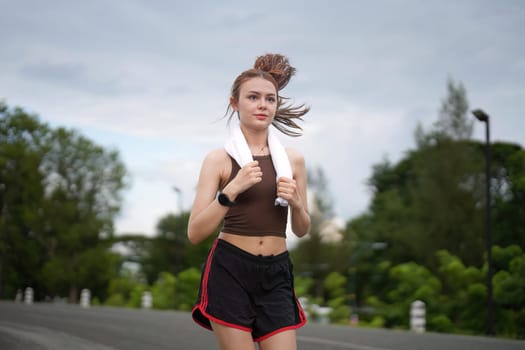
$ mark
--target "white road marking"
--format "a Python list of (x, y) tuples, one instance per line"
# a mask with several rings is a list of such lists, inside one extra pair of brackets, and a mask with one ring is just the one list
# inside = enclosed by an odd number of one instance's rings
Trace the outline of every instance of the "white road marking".
[(324, 339), (312, 337), (297, 336), (297, 340), (301, 342), (313, 343), (323, 345), (329, 345), (338, 347), (346, 349), (359, 350), (392, 350), (388, 348), (383, 348), (363, 345), (346, 342), (342, 342)]

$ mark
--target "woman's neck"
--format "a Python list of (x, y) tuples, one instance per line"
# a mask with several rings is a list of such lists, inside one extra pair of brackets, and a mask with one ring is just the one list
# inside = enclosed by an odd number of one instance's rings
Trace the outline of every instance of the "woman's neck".
[(267, 146), (268, 134), (268, 129), (260, 131), (252, 130), (253, 129), (243, 128), (241, 125), (241, 129), (248, 145), (252, 151), (259, 150)]

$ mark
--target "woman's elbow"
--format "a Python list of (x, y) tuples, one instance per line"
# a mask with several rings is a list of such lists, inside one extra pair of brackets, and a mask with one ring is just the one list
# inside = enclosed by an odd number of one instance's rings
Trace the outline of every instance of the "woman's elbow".
[(193, 244), (195, 245), (201, 242), (202, 240), (202, 239), (194, 229), (190, 226), (188, 227), (187, 234), (188, 240)]
[(305, 229), (307, 230), (300, 230), (294, 231), (295, 235), (299, 238), (301, 238), (308, 234), (309, 230), (310, 229)]
[(308, 234), (310, 230), (310, 224), (304, 226), (292, 228), (292, 230), (296, 236), (300, 238)]
[(292, 230), (297, 237), (302, 237), (308, 234), (310, 230), (311, 224), (309, 217), (308, 216), (308, 220), (304, 221), (306, 222), (297, 223), (294, 225), (292, 225)]

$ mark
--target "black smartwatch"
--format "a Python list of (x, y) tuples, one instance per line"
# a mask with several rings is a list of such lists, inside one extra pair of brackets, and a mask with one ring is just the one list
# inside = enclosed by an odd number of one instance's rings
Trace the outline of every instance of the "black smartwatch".
[(227, 195), (222, 192), (219, 192), (217, 198), (219, 203), (223, 206), (231, 207), (235, 205), (235, 202), (231, 201)]

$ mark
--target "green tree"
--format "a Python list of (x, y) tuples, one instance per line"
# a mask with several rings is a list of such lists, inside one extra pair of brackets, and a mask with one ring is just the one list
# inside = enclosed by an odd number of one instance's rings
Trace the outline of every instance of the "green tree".
[(155, 282), (152, 287), (152, 291), (153, 307), (157, 309), (174, 309), (176, 305), (176, 298), (177, 278), (173, 275), (167, 272), (161, 272), (158, 278)]
[(333, 219), (333, 204), (329, 190), (327, 180), (322, 169), (318, 168), (315, 172), (309, 170), (308, 177), (308, 183), (310, 200), (313, 204), (310, 208), (311, 225), (310, 230), (307, 236), (300, 239), (299, 243), (291, 252), (296, 274), (303, 277), (311, 277), (313, 281), (311, 292), (315, 297), (324, 299), (325, 293), (323, 282), (328, 273), (332, 271), (340, 271), (345, 269), (348, 265), (348, 260), (342, 249), (346, 247), (334, 242), (326, 241), (323, 236), (323, 229), (328, 221)]
[(117, 152), (104, 149), (76, 132), (62, 128), (52, 129), (35, 115), (30, 115), (20, 108), (9, 109), (5, 103), (0, 103), (0, 260), (0, 296), (13, 296), (15, 289), (31, 285), (35, 290), (37, 300), (47, 295), (69, 293), (71, 301), (75, 302), (79, 287), (104, 291), (111, 275), (118, 270), (119, 259), (110, 252), (105, 240), (113, 234), (113, 219), (119, 209), (121, 199), (120, 195), (125, 186), (126, 172)]
[(348, 283), (346, 277), (340, 273), (336, 272), (331, 272), (326, 277), (324, 281), (324, 287), (328, 295), (328, 299), (327, 303), (332, 309), (329, 315), (330, 321), (333, 323), (347, 324), (349, 322), (350, 310), (348, 303), (347, 287)]
[[(110, 280), (106, 274), (100, 274), (100, 260), (109, 248), (103, 244), (103, 239), (113, 236), (113, 220), (120, 208), (121, 192), (126, 186), (126, 172), (124, 164), (120, 161), (118, 151), (107, 150), (95, 144), (75, 131), (58, 128), (53, 132), (50, 144), (50, 150), (46, 155), (43, 167), (47, 176), (45, 180), (46, 198), (43, 209), (47, 223), (46, 228), (42, 233), (41, 239), (51, 260), (44, 267), (42, 277), (44, 281), (54, 281), (58, 284), (57, 278), (61, 281), (60, 286), (67, 285), (70, 302), (76, 302), (79, 288), (106, 284)], [(50, 267), (64, 266), (63, 274), (51, 278), (52, 271)], [(56, 285), (47, 282), (48, 288), (52, 291)], [(105, 268), (111, 269), (110, 265)]]
[(175, 305), (176, 309), (186, 311), (190, 311), (193, 307), (197, 299), (200, 282), (201, 277), (200, 270), (194, 267), (192, 267), (187, 269), (180, 272), (177, 276), (177, 289), (175, 297)]
[(172, 214), (167, 214), (158, 221), (156, 235), (145, 245), (142, 257), (140, 263), (148, 283), (153, 283), (161, 272), (169, 272), (175, 276), (182, 271), (193, 267), (199, 269), (206, 260), (208, 252), (217, 236), (221, 228), (217, 228), (216, 232), (198, 245), (191, 244), (187, 238), (187, 227), (189, 216), (189, 212), (184, 212), (178, 215)]
[(0, 298), (7, 297), (12, 298), (18, 289), (32, 286), (39, 297), (42, 289), (37, 278), (38, 271), (43, 262), (43, 248), (39, 243), (38, 238), (45, 224), (42, 209), (44, 189), (43, 181), (44, 175), (41, 171), (44, 157), (47, 151), (46, 145), (50, 132), (48, 127), (39, 121), (37, 117), (29, 114), (19, 108), (11, 109), (4, 103), (0, 101)]
[(447, 95), (442, 101), (441, 108), (439, 114), (439, 118), (435, 125), (436, 125), (437, 133), (448, 138), (459, 141), (470, 139), (473, 131), (473, 120), (466, 117), (469, 110), (469, 104), (466, 95), (466, 90), (462, 83), (456, 83), (450, 78), (447, 83)]
[[(522, 204), (525, 203), (525, 149), (521, 146), (516, 144), (503, 142), (495, 142), (491, 145), (492, 161), (492, 176), (491, 183), (493, 214), (493, 244), (505, 247), (513, 244), (517, 244), (523, 249), (525, 249), (525, 206)], [(480, 144), (479, 153), (483, 151)]]
[[(486, 302), (487, 294), (485, 278), (486, 272), (479, 268), (472, 266), (466, 267), (460, 258), (451, 254), (445, 250), (441, 250), (436, 253), (439, 263), (438, 273), (437, 274), (443, 286), (441, 304), (438, 310), (444, 315), (453, 323), (455, 328), (465, 331), (483, 333), (485, 325), (486, 315)], [(430, 322), (430, 329), (441, 330), (439, 325)]]
[(525, 255), (520, 247), (516, 245), (512, 245), (505, 248), (497, 246), (493, 247), (493, 253), (496, 273), (493, 278), (495, 304), (500, 307), (495, 316), (499, 322), (496, 322), (496, 329), (498, 333), (521, 338), (525, 338)]
[[(414, 180), (411, 188), (413, 201), (412, 209), (417, 226), (409, 240), (413, 243), (412, 250), (416, 256), (420, 252), (427, 253), (429, 249), (420, 249), (426, 245), (447, 250), (462, 257), (466, 263), (481, 265), (485, 242), (483, 238), (483, 217), (479, 205), (483, 197), (483, 159), (472, 142), (468, 141), (472, 132), (472, 118), (468, 118), (468, 103), (465, 90), (462, 84), (449, 81), (447, 85), (447, 97), (443, 100), (438, 122), (435, 129), (426, 134), (420, 134), (417, 140), (418, 152), (414, 154)], [(434, 254), (420, 255), (416, 261), (424, 261), (428, 266), (435, 265)]]

